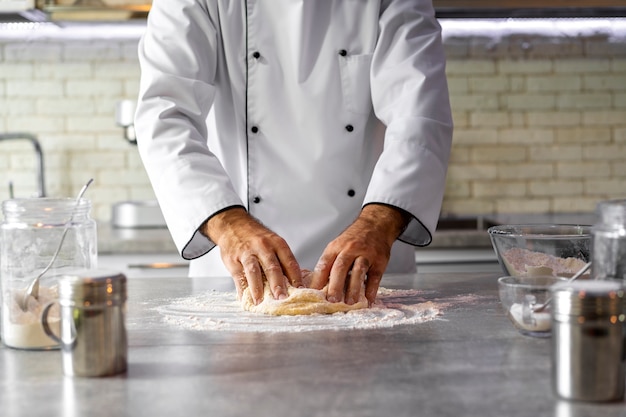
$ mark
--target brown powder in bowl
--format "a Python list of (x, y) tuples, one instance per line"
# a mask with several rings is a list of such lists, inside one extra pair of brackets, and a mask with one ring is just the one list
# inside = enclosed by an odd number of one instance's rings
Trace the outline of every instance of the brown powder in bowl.
[(563, 258), (543, 253), (521, 248), (513, 248), (502, 253), (502, 257), (507, 269), (511, 275), (522, 275), (526, 276), (549, 275), (568, 277), (573, 275), (586, 265), (583, 260), (571, 257)]

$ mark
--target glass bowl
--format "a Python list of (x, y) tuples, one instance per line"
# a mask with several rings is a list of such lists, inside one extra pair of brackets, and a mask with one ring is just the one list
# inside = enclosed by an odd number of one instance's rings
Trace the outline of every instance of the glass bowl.
[(488, 229), (491, 242), (499, 263), (504, 273), (509, 276), (538, 276), (549, 275), (565, 277), (571, 277), (583, 267), (590, 259), (592, 238), (590, 225), (534, 224), (525, 225), (505, 225), (493, 226)]
[(541, 311), (533, 311), (538, 307), (544, 304), (550, 297), (550, 288), (554, 285), (561, 282), (567, 282), (568, 278), (551, 276), (506, 276), (498, 278), (498, 286), (500, 302), (505, 313), (513, 325), (521, 334), (536, 337), (550, 337), (552, 325), (551, 308), (551, 302)]

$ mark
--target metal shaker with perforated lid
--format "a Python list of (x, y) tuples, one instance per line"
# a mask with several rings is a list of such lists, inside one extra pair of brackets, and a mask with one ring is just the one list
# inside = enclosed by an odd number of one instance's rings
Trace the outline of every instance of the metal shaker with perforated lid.
[(56, 335), (51, 331), (47, 317), (50, 305), (45, 308), (42, 314), (42, 322), (45, 332), (51, 337), (58, 341), (61, 347), (64, 374), (70, 376), (104, 376), (117, 374), (127, 370), (127, 336), (125, 320), (127, 295), (126, 278), (123, 274), (104, 270), (85, 270), (59, 277), (60, 330), (60, 335)]
[(596, 212), (598, 219), (596, 223), (592, 228), (592, 257), (593, 261), (592, 272), (592, 277), (596, 279), (626, 279), (626, 200), (611, 200), (597, 203)]
[(570, 400), (589, 401), (618, 401), (624, 399), (625, 381), (625, 353), (626, 319), (625, 315), (626, 299), (623, 282), (613, 280), (583, 280), (556, 285), (551, 288), (552, 298), (552, 375), (554, 391), (559, 397)]

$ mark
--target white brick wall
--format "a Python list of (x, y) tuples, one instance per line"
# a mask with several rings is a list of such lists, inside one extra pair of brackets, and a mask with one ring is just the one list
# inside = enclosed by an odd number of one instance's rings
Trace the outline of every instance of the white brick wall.
[[(626, 42), (591, 37), (548, 39), (538, 36), (512, 36), (499, 39), (454, 37), (446, 39), (447, 67), (455, 127), (455, 134), (443, 208), (444, 214), (592, 211), (599, 200), (626, 197)], [(44, 38), (38, 41), (0, 35), (0, 132), (24, 131), (37, 134), (45, 153), (47, 192), (54, 196), (74, 196), (90, 176), (96, 181), (88, 193), (94, 204), (93, 217), (103, 221), (109, 220), (111, 204), (125, 199), (153, 199), (153, 194), (135, 147), (124, 141), (122, 129), (115, 125), (114, 111), (117, 100), (137, 98), (139, 71), (136, 55), (137, 38), (62, 39)], [(8, 183), (12, 180), (17, 196), (28, 196), (36, 191), (33, 151), (26, 141), (0, 142), (0, 201), (8, 198)]]
[[(99, 220), (109, 221), (111, 203), (128, 199), (153, 199), (153, 194), (135, 148), (123, 140), (123, 130), (115, 124), (114, 110), (116, 101), (124, 99), (136, 99), (139, 71), (136, 55), (137, 37), (128, 39), (68, 39), (64, 40), (44, 39), (36, 42), (11, 39), (0, 42), (2, 61), (0, 68), (0, 128), (6, 132), (22, 131), (36, 134), (44, 150), (47, 193), (52, 196), (74, 196), (90, 176), (96, 180), (88, 193), (94, 205), (92, 215)], [(32, 148), (27, 141), (0, 142), (0, 200), (8, 199), (8, 183), (13, 181), (16, 196), (30, 196), (36, 192), (35, 163)]]
[[(528, 36), (523, 39), (503, 37), (494, 47), (494, 41), (482, 39), (468, 41), (472, 46), (463, 49), (464, 38), (456, 37), (447, 39), (448, 71), (455, 124), (454, 143), (443, 209), (445, 214), (536, 212), (570, 212), (593, 211), (598, 201), (615, 198), (626, 198), (626, 40), (622, 37), (590, 36), (556, 39)], [(522, 48), (522, 40), (528, 43)]]

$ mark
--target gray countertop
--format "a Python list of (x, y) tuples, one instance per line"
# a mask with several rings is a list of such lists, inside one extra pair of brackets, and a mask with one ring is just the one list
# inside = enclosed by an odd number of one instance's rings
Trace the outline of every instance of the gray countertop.
[(99, 254), (159, 253), (169, 253), (176, 254), (177, 250), (168, 229), (164, 227), (158, 228), (114, 228), (108, 223), (99, 223), (97, 231), (98, 237), (98, 250)]
[(62, 375), (59, 351), (23, 351), (0, 347), (0, 412), (1, 416), (249, 416), (508, 416), (624, 416), (624, 403), (602, 404), (571, 403), (554, 398), (550, 384), (550, 339), (531, 338), (517, 334), (501, 311), (497, 295), (496, 274), (424, 274), (387, 276), (382, 283), (388, 288), (420, 289), (423, 298), (447, 306), (435, 321), (386, 329), (272, 333), (187, 330), (167, 323), (155, 308), (173, 297), (189, 297), (216, 288), (222, 290), (233, 287), (229, 279), (154, 278), (129, 280), (128, 326), (129, 340), (129, 368), (127, 374), (106, 378), (69, 378)]

